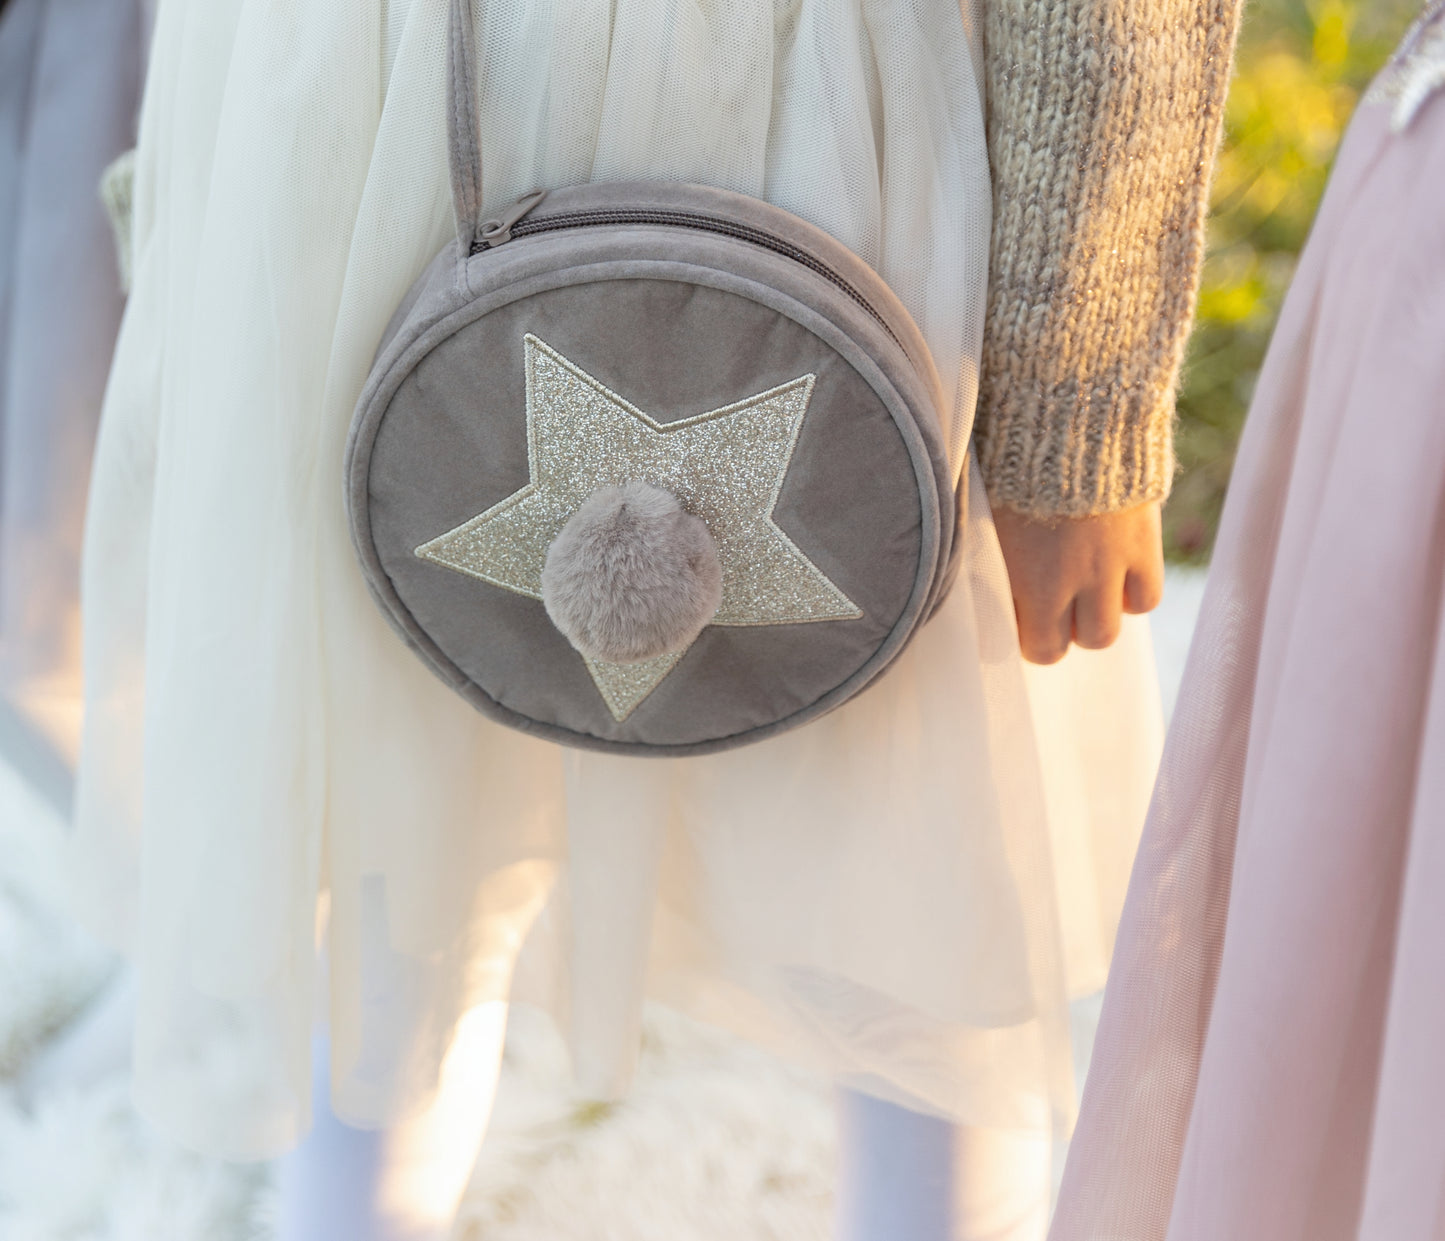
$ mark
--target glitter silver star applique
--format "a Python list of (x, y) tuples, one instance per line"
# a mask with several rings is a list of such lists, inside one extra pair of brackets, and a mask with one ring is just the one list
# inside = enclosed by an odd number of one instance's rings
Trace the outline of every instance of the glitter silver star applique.
[[(676, 495), (688, 511), (704, 520), (715, 542), (722, 571), (722, 598), (712, 624), (738, 626), (785, 624), (861, 618), (862, 612), (777, 526), (771, 516), (793, 455), (816, 377), (809, 374), (713, 411), (661, 424), (530, 333), (525, 338), (529, 483), (487, 510), (415, 549), (416, 556), (540, 601), (541, 575), (549, 546), (572, 514), (600, 487), (643, 479)], [(686, 652), (676, 652), (638, 663), (616, 664), (585, 658), (586, 667), (614, 718), (621, 722), (659, 685)]]
[(1392, 133), (1402, 133), (1407, 130), (1423, 106), (1435, 92), (1445, 87), (1445, 0), (1432, 0), (1421, 12), (1406, 34), (1385, 68), (1376, 78), (1364, 96), (1363, 103), (1393, 103), (1390, 122)]

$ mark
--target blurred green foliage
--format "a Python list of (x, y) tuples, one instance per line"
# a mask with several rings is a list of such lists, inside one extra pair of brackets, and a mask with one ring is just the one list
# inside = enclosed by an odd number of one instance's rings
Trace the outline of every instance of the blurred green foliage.
[(1226, 110), (1225, 133), (1216, 176), (1197, 327), (1190, 343), (1179, 404), (1178, 450), (1182, 469), (1165, 514), (1166, 552), (1175, 560), (1204, 562), (1210, 553), (1239, 434), (1274, 322), (1321, 196), (1343, 130), (1359, 98), (1420, 7), (1420, 0), (1247, 0), (1236, 71)]

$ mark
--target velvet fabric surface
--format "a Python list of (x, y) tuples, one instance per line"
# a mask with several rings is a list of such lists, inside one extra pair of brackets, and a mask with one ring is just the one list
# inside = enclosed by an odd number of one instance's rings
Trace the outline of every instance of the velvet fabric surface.
[[(761, 739), (783, 720), (792, 726), (847, 698), (894, 656), (921, 619), (940, 572), (941, 537), (951, 537), (952, 499), (940, 503), (927, 438), (904, 435), (910, 407), (895, 395), (889, 408), (854, 365), (810, 329), (741, 295), (685, 281), (708, 279), (704, 269), (648, 280), (645, 260), (622, 266), (585, 263), (574, 276), (561, 268), (553, 287), (507, 302), (450, 329), (422, 357), (406, 356), (391, 393), (367, 402), (351, 458), (353, 523), (374, 588), (412, 646), (475, 705), (507, 723), (575, 744), (609, 742), (687, 752), (714, 742)], [(542, 603), (417, 559), (416, 546), (485, 510), (526, 485), (529, 475), (523, 337), (531, 330), (625, 398), (665, 422), (706, 412), (810, 373), (818, 377), (774, 515), (781, 528), (864, 613), (863, 618), (802, 625), (711, 626), (628, 721), (614, 722), (580, 658), (547, 618)], [(926, 401), (926, 388), (915, 381), (909, 395)], [(717, 346), (729, 340), (750, 342), (746, 350)]]
[[(475, 707), (499, 722), (566, 744), (628, 753), (694, 755), (764, 739), (842, 705), (894, 661), (948, 587), (959, 502), (946, 444), (956, 435), (930, 351), (907, 311), (879, 275), (828, 234), (764, 200), (704, 186), (647, 183), (576, 187), (485, 213), (474, 101), (477, 54), (470, 13), (458, 0), (450, 5), (447, 130), (456, 237), (403, 300), (357, 410), (345, 457), (351, 531), (372, 595), (411, 649)], [(844, 595), (848, 616), (806, 624), (736, 620), (708, 626), (664, 678), (625, 714), (593, 684), (594, 672), (552, 623), (541, 603), (495, 579), (418, 559), (422, 545), (540, 483), (533, 436), (529, 341), (557, 350), (634, 408), (662, 424), (707, 414), (806, 377), (809, 392), (765, 519)], [(640, 461), (609, 460), (601, 467), (612, 485), (642, 479)], [(747, 502), (736, 479), (714, 517)]]

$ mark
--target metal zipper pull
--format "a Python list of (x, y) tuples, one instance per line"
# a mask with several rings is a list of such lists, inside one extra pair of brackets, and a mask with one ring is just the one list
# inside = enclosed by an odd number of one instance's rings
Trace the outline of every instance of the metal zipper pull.
[(540, 204), (548, 194), (546, 189), (531, 192), (521, 198), (500, 217), (485, 221), (480, 228), (479, 237), (485, 248), (491, 248), (502, 244), (511, 239), (511, 231), (514, 226)]

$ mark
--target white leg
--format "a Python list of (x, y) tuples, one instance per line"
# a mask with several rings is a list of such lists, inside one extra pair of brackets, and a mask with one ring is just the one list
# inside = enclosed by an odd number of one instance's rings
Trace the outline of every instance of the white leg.
[(954, 1241), (1043, 1241), (1048, 1227), (1052, 1193), (1051, 1163), (1053, 1146), (1050, 1134), (958, 1126), (954, 1136)]
[(596, 1099), (618, 1098), (630, 1083), (641, 1038), (640, 1025), (662, 840), (670, 812), (672, 787), (636, 759), (575, 751), (567, 755), (570, 906), (571, 923), (571, 1047), (579, 1092)]
[(1019, 1133), (960, 1126), (852, 1091), (843, 1091), (840, 1103), (841, 1158), (836, 1241), (1042, 1241), (1046, 1233), (1050, 1200), (1050, 1140), (1046, 1134)]
[(383, 1131), (361, 1131), (342, 1124), (330, 1111), (325, 1039), (318, 1039), (313, 1131), (298, 1148), (279, 1163), (280, 1205), (276, 1241), (446, 1241), (479, 1152), (490, 1115), (505, 1032), (506, 1005), (489, 1003), (466, 1017), (443, 1067), (441, 1085), (434, 1103), (424, 1112)]
[(951, 1241), (953, 1128), (949, 1123), (852, 1091), (843, 1091), (839, 1103), (840, 1137), (840, 1164), (837, 1200), (837, 1241)]

